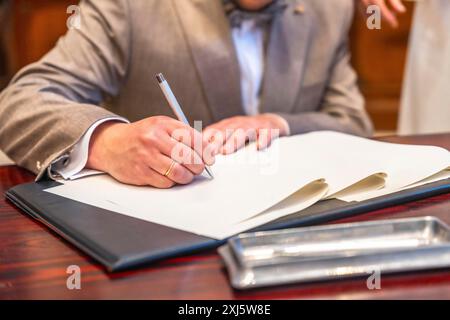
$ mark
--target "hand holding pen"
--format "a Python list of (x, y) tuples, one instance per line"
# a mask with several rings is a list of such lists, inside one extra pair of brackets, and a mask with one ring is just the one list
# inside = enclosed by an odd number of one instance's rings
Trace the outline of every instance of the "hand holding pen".
[[(153, 116), (134, 123), (125, 123), (124, 119), (120, 118), (106, 121), (96, 128), (91, 138), (89, 149), (89, 155), (86, 168), (103, 171), (109, 174), (122, 183), (143, 186), (151, 186), (159, 188), (170, 188), (177, 184), (189, 184), (194, 180), (195, 176), (200, 175), (205, 171), (212, 177), (211, 171), (207, 166), (215, 163), (215, 154), (210, 149), (210, 144), (204, 142), (202, 134), (191, 127), (184, 121), (178, 121), (172, 118), (164, 116)], [(183, 132), (189, 139), (179, 141), (173, 138), (177, 132)], [(182, 153), (182, 157), (178, 157), (178, 153)], [(171, 98), (171, 105), (175, 104)], [(179, 110), (175, 113), (180, 116)]]
[[(179, 121), (183, 122), (184, 124), (189, 125), (189, 123), (181, 107), (171, 89), (168, 83), (161, 72), (156, 77), (156, 78), (163, 93), (169, 105)], [(210, 178), (214, 178), (211, 169), (205, 164), (205, 170), (210, 177)], [(167, 172), (171, 172), (170, 171), (173, 164), (168, 168)]]

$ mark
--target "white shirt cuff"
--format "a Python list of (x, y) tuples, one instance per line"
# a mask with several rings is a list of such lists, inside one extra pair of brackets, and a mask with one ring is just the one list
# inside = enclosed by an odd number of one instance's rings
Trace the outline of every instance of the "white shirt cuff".
[(52, 164), (49, 171), (55, 172), (66, 180), (73, 180), (92, 175), (104, 173), (96, 170), (85, 169), (89, 154), (89, 146), (92, 135), (97, 127), (106, 122), (111, 121), (118, 121), (128, 123), (130, 122), (124, 118), (118, 117), (109, 117), (97, 121), (93, 124), (91, 126), (73, 148), (69, 155), (65, 157), (62, 157), (56, 160)]

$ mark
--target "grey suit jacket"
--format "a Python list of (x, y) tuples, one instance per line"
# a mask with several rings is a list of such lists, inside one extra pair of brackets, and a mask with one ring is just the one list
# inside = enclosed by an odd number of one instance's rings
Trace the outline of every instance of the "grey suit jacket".
[[(155, 115), (172, 115), (154, 79), (155, 73), (164, 72), (190, 120), (202, 120), (205, 126), (221, 119), (243, 114), (240, 89), (240, 72), (227, 18), (220, 0), (87, 0), (81, 2), (81, 28), (70, 30), (44, 58), (20, 71), (0, 97), (0, 147), (18, 164), (42, 176), (49, 164), (61, 155), (67, 153), (93, 123), (102, 118), (119, 115), (133, 121)], [(280, 114), (288, 121), (293, 135), (316, 130), (334, 130), (361, 135), (370, 135), (371, 127), (356, 81), (356, 76), (349, 63), (347, 35), (353, 14), (353, 0), (289, 0), (289, 8), (272, 23), (268, 42), (266, 67), (260, 111)], [(301, 4), (304, 10), (296, 10)]]

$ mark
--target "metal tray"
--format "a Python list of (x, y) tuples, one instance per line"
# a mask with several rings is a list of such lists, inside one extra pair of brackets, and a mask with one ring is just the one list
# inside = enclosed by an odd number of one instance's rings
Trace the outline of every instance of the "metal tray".
[(228, 269), (233, 287), (240, 289), (291, 283), (335, 279), (346, 277), (367, 275), (377, 271), (386, 273), (450, 267), (450, 228), (435, 217), (416, 218), (333, 225), (243, 234), (229, 240), (227, 245), (218, 249)]

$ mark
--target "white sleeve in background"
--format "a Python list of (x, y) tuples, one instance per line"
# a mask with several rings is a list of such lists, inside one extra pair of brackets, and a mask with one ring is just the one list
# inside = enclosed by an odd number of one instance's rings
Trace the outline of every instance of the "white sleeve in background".
[(89, 146), (92, 135), (98, 126), (108, 121), (118, 121), (126, 123), (130, 122), (124, 118), (116, 117), (111, 117), (99, 120), (92, 125), (81, 138), (79, 142), (75, 145), (69, 155), (61, 157), (53, 162), (49, 169), (49, 172), (57, 173), (66, 180), (73, 180), (90, 175), (101, 174), (102, 172), (94, 170), (86, 169), (85, 168), (88, 158)]
[(450, 93), (450, 0), (431, 0), (429, 1), (417, 1), (414, 16), (414, 22), (411, 33), (408, 57), (403, 85), (399, 123), (399, 134), (403, 135), (420, 134), (429, 134), (450, 131), (450, 109), (449, 105)]

